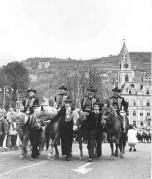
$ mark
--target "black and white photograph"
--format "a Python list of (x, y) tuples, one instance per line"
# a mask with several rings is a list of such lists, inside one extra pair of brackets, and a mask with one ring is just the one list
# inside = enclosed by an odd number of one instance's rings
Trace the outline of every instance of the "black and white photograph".
[(151, 179), (151, 161), (152, 113), (152, 80), (151, 76), (152, 68), (151, 64), (152, 58), (152, 0), (146, 0), (0, 0), (0, 179)]

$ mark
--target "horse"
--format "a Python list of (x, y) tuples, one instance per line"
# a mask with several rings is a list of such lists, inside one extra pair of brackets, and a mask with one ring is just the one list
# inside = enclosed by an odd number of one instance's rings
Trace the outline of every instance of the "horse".
[[(107, 136), (109, 140), (111, 149), (111, 154), (110, 159), (114, 159), (114, 157), (118, 157), (118, 149), (120, 149), (120, 157), (123, 157), (123, 155), (125, 151), (125, 147), (127, 139), (127, 131), (128, 125), (125, 119), (124, 121), (124, 125), (126, 132), (124, 133), (122, 129), (122, 123), (120, 117), (116, 112), (113, 107), (109, 105), (103, 107), (102, 111), (103, 115), (102, 116), (101, 125), (105, 128), (107, 132)], [(115, 143), (116, 148), (114, 153), (114, 147), (113, 143), (115, 142)]]
[(88, 114), (82, 111), (82, 110), (78, 108), (74, 110), (72, 114), (73, 118), (73, 124), (74, 124), (73, 128), (75, 135), (76, 133), (76, 138), (79, 144), (80, 154), (80, 160), (84, 159), (83, 158), (83, 149), (82, 145), (84, 137), (86, 139), (87, 139), (89, 134), (88, 131), (87, 125), (85, 123), (86, 119)]
[(55, 157), (58, 158), (59, 158), (59, 152), (57, 146), (60, 135), (61, 120), (53, 120), (53, 117), (57, 115), (57, 111), (56, 108), (49, 106), (42, 106), (38, 108), (37, 109), (35, 112), (37, 117), (35, 118), (39, 118), (45, 124), (45, 128), (43, 132), (43, 133), (45, 137), (46, 145), (46, 149), (50, 148), (49, 147), (49, 143), (51, 138), (51, 148), (48, 155), (48, 159), (52, 159), (53, 155), (53, 146), (55, 149)]
[(27, 151), (28, 141), (30, 140), (31, 145), (32, 149), (31, 160), (33, 160), (33, 158), (37, 158), (39, 156), (40, 152), (40, 148), (42, 140), (42, 131), (41, 129), (43, 124), (41, 120), (38, 119), (35, 113), (31, 115), (25, 114), (27, 113), (20, 112), (18, 111), (15, 116), (18, 123), (17, 129), (19, 136), (20, 139), (22, 143), (20, 158), (19, 156), (20, 159), (25, 159), (27, 156)]

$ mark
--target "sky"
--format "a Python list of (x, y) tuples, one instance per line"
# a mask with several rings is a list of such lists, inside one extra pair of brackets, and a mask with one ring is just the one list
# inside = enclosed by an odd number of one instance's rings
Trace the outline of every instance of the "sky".
[(128, 51), (135, 52), (145, 51), (143, 52), (151, 51), (152, 43), (152, 38), (151, 34), (152, 30), (152, 5), (151, 0), (12, 0), (0, 0), (0, 66), (16, 60), (20, 61), (32, 57), (49, 57), (66, 58), (83, 59), (83, 60), (112, 55), (116, 55), (120, 52), (123, 42), (124, 37)]

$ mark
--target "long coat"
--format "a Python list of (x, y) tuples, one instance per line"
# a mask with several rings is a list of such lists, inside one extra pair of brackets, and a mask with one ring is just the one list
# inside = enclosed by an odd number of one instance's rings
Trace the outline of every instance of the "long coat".
[(109, 100), (110, 102), (110, 103), (114, 108), (117, 112), (118, 110), (118, 114), (120, 111), (120, 109), (121, 111), (123, 106), (125, 112), (128, 112), (128, 104), (123, 97), (117, 96), (112, 96), (112, 98), (111, 96)]
[[(61, 123), (61, 128), (60, 133), (61, 137), (61, 141), (62, 155), (70, 156), (71, 151), (72, 147), (72, 143), (73, 131), (73, 122), (71, 117), (71, 120), (67, 121), (66, 120), (66, 110), (65, 106), (63, 106), (58, 113), (53, 119), (53, 121), (55, 121), (59, 119), (60, 117)], [(72, 114), (72, 109), (71, 112)]]
[(92, 111), (89, 115), (87, 121), (86, 121), (88, 125), (88, 129), (90, 130), (94, 130), (98, 129), (101, 130), (101, 124), (102, 114), (103, 113), (99, 112), (99, 117), (100, 118), (96, 119), (96, 115), (94, 111)]

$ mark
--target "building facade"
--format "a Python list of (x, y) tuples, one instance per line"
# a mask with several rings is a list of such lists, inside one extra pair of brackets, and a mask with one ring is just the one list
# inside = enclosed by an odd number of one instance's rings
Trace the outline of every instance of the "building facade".
[(146, 72), (145, 72), (141, 70), (134, 70), (132, 66), (131, 65), (131, 61), (129, 56), (129, 52), (124, 41), (123, 46), (120, 52), (120, 69), (118, 75), (118, 85), (122, 90), (122, 97), (124, 97), (128, 103), (129, 105), (129, 120), (130, 124), (132, 124), (138, 127), (151, 127), (152, 125), (151, 119), (152, 117), (152, 101), (151, 97), (152, 91), (151, 84), (151, 80), (150, 76), (147, 76)]

